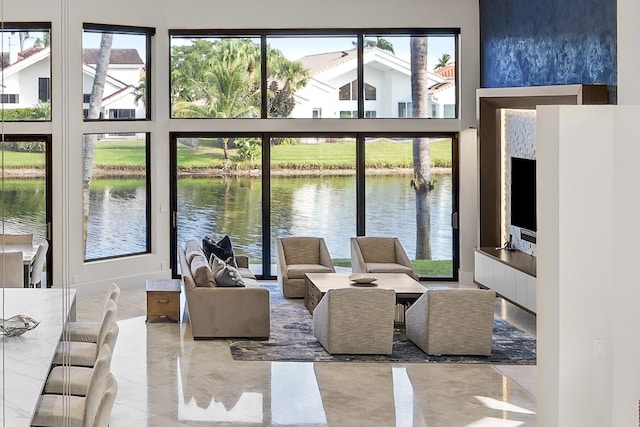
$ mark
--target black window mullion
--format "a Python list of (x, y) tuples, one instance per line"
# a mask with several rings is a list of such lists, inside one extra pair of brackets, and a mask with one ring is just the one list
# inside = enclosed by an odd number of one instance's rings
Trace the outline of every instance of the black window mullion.
[(364, 64), (363, 60), (364, 50), (364, 35), (361, 31), (357, 36), (357, 86), (358, 96), (357, 100), (358, 118), (364, 118)]
[(356, 137), (356, 234), (359, 236), (364, 236), (366, 231), (365, 226), (366, 213), (365, 204), (366, 200), (365, 193), (366, 189), (365, 176), (365, 139), (363, 134), (357, 134)]
[(262, 264), (263, 278), (268, 279), (272, 279), (271, 268), (271, 205), (270, 190), (271, 186), (270, 165), (270, 149), (271, 145), (270, 141), (271, 137), (269, 134), (263, 134), (262, 137), (262, 221), (262, 255), (263, 253)]

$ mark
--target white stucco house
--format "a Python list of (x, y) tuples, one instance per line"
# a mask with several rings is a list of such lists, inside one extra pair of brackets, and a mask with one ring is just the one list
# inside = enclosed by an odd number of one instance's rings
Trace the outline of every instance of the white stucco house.
[[(50, 86), (50, 47), (26, 49), (11, 59), (7, 53), (3, 55), (3, 68), (4, 78), (3, 85), (0, 89), (0, 101), (6, 109), (31, 108), (35, 106), (39, 101), (46, 102), (50, 100), (51, 93)], [(144, 71), (144, 63), (136, 49), (119, 49), (114, 48), (111, 52), (109, 69), (105, 86), (101, 113), (104, 118), (117, 119), (144, 118), (146, 114), (146, 107), (140, 102), (136, 103), (136, 88), (139, 84), (141, 75)], [(83, 49), (83, 107), (85, 114), (89, 106), (89, 99), (95, 75), (95, 65), (98, 49)]]
[[(295, 106), (291, 116), (295, 118), (342, 118), (357, 117), (357, 89), (356, 84), (357, 50), (349, 50), (305, 56), (297, 60), (309, 73), (310, 78), (306, 86), (295, 92)], [(365, 74), (365, 117), (389, 118), (410, 117), (412, 109), (411, 98), (411, 72), (410, 63), (388, 51), (373, 47), (365, 48), (364, 54)], [(446, 73), (428, 71), (429, 103), (429, 118), (455, 117), (456, 90), (455, 83), (455, 67), (449, 65)]]

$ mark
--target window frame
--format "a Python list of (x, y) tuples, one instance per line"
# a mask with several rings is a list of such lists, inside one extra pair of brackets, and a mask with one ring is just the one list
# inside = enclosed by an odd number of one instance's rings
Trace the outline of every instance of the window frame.
[[(145, 45), (145, 63), (143, 68), (145, 75), (145, 117), (141, 118), (125, 119), (111, 119), (105, 118), (103, 112), (98, 119), (88, 119), (84, 113), (82, 119), (86, 122), (107, 122), (130, 121), (150, 121), (152, 116), (152, 71), (152, 39), (155, 35), (156, 29), (149, 27), (133, 26), (111, 25), (91, 23), (83, 23), (83, 35), (85, 32), (92, 33), (109, 33), (127, 35), (135, 35), (146, 36)], [(84, 101), (84, 92), (82, 105), (86, 104)]]
[[(348, 92), (349, 99), (346, 98), (346, 84), (337, 89), (339, 101), (358, 101), (356, 118), (365, 119), (364, 101), (369, 100), (376, 100), (366, 98), (365, 84), (362, 88), (354, 88), (360, 80), (364, 81), (364, 48), (365, 36), (375, 34), (382, 36), (423, 36), (427, 37), (444, 36), (454, 37), (454, 46), (453, 63), (457, 64), (460, 53), (460, 28), (411, 28), (335, 29), (293, 29), (229, 29), (225, 30), (203, 29), (169, 29), (169, 55), (171, 56), (172, 45), (171, 41), (172, 37), (181, 38), (261, 38), (261, 96), (262, 100), (260, 118), (265, 118), (285, 120), (303, 120), (307, 118), (279, 117), (268, 117), (267, 44), (268, 38), (277, 36), (296, 37), (330, 37), (353, 36), (357, 39), (357, 78), (351, 82)], [(459, 119), (460, 88), (459, 83), (460, 70), (456, 69), (455, 84), (455, 119)], [(169, 118), (176, 120), (224, 120), (221, 118), (176, 117), (172, 115), (173, 107), (173, 101), (169, 95)], [(378, 119), (417, 119), (413, 117), (381, 117)], [(225, 117), (224, 119), (243, 120), (251, 120), (251, 118), (239, 117)], [(171, 78), (169, 84), (169, 92), (171, 95)]]

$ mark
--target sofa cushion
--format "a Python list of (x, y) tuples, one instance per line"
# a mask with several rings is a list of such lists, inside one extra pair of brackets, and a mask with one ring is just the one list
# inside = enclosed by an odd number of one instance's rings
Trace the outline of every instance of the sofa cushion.
[(370, 273), (404, 273), (410, 276), (414, 277), (414, 271), (413, 269), (403, 265), (395, 263), (367, 263), (367, 271)]
[(330, 268), (319, 264), (296, 264), (292, 265), (287, 265), (287, 277), (291, 279), (305, 279), (305, 273), (331, 273), (334, 271)]
[(215, 256), (215, 253), (212, 257), (212, 269), (217, 287), (245, 287), (245, 283), (243, 278), (237, 268)]
[(227, 262), (235, 267), (237, 267), (235, 260), (235, 257), (232, 246), (229, 236), (224, 236), (220, 241), (216, 242), (210, 237), (205, 237), (202, 241), (202, 245), (204, 253), (207, 259), (211, 261), (211, 255), (214, 255), (222, 260), (226, 260)]
[(200, 244), (197, 240), (190, 240), (185, 243), (185, 257), (188, 264), (190, 264), (194, 256), (199, 255), (206, 256)]
[(204, 255), (195, 255), (192, 259), (190, 266), (191, 273), (195, 282), (196, 286), (201, 287), (215, 287), (216, 285), (214, 275)]

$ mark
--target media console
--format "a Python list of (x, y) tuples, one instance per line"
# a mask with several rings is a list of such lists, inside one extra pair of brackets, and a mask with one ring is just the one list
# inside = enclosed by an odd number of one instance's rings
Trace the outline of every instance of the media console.
[(475, 248), (474, 257), (474, 280), (480, 287), (492, 289), (502, 297), (530, 312), (536, 314), (536, 257), (519, 251), (513, 251), (484, 247)]

